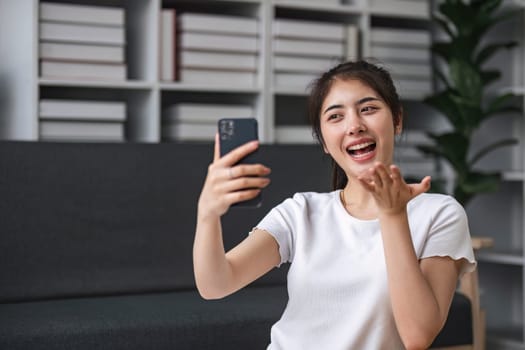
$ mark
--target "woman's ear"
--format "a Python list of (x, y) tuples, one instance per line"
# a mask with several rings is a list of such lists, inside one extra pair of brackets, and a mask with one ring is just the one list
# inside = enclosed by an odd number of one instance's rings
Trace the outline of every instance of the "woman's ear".
[(320, 134), (315, 133), (315, 138), (319, 143), (322, 147), (325, 154), (329, 154), (329, 152), (324, 141), (324, 140)]
[(401, 134), (402, 130), (403, 122), (403, 111), (401, 111), (398, 116), (399, 117), (395, 118), (395, 123), (394, 127), (395, 135), (397, 135)]

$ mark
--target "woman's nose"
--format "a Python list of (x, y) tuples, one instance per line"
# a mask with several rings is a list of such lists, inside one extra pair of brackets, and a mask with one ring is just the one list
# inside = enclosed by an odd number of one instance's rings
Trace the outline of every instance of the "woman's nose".
[(346, 128), (346, 133), (350, 135), (354, 135), (365, 131), (367, 129), (366, 128), (363, 122), (359, 116), (354, 115), (350, 115), (347, 119)]

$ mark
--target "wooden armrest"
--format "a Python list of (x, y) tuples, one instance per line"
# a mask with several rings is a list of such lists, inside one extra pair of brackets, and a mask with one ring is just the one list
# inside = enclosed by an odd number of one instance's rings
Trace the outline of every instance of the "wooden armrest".
[(488, 237), (473, 237), (471, 238), (472, 244), (472, 246), (474, 250), (479, 250), (485, 248), (489, 248), (493, 246), (494, 245), (494, 241), (492, 238)]
[[(465, 273), (461, 278), (460, 283), (460, 291), (462, 292), (470, 298), (472, 302), (479, 305), (479, 301), (478, 280), (477, 267), (475, 270), (469, 273)], [(494, 242), (493, 238), (487, 237), (472, 237), (472, 245), (474, 250), (477, 251), (484, 248), (488, 248), (493, 246)]]
[[(474, 343), (472, 348), (475, 350), (485, 350), (485, 319), (483, 311), (480, 308), (478, 277), (477, 268), (470, 273), (466, 273), (461, 277), (459, 290), (470, 299), (472, 308), (473, 330)], [(475, 251), (485, 248), (493, 247), (495, 241), (489, 237), (472, 237), (472, 246)]]

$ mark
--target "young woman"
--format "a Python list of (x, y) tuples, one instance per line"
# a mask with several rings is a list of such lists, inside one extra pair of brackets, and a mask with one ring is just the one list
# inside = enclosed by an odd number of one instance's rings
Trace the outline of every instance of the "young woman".
[(269, 169), (263, 165), (235, 165), (237, 161), (257, 148), (257, 142), (247, 143), (220, 158), (216, 139), (214, 161), (211, 165), (198, 203), (198, 215), (194, 249), (194, 269), (198, 290), (204, 298), (221, 298), (236, 291), (282, 263), (289, 262), (288, 285), (289, 301), (282, 317), (272, 328), (270, 349), (427, 349), (444, 324), (459, 275), (475, 268), (466, 215), (462, 207), (450, 196), (424, 193), (430, 188), (430, 176), (415, 184), (407, 184), (393, 161), (395, 135), (401, 133), (403, 118), (402, 107), (388, 71), (365, 61), (341, 63), (322, 75), (313, 85), (310, 98), (310, 112), (313, 130), (324, 150), (332, 157), (334, 165), (334, 191), (327, 193), (297, 193), (270, 211), (244, 241), (225, 254), (223, 245), (220, 218), (233, 203), (255, 197), (260, 190), (269, 184)]

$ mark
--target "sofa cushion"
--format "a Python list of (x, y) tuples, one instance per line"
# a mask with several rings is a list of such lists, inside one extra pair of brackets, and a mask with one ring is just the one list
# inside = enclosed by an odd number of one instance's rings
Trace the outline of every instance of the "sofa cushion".
[(452, 302), (447, 320), (442, 330), (438, 335), (432, 345), (432, 347), (440, 347), (472, 344), (473, 340), (472, 315), (471, 302), (466, 296), (456, 291)]
[[(0, 302), (4, 302), (50, 298), (149, 292), (159, 292), (193, 288), (192, 249), (195, 226), (197, 201), (213, 151), (213, 144), (64, 143), (17, 142), (0, 142), (0, 211), (2, 215), (0, 222)], [(272, 207), (297, 191), (329, 189), (330, 167), (324, 158), (321, 148), (315, 145), (295, 146), (272, 146), (262, 146), (260, 153), (261, 160), (272, 168), (272, 183), (263, 193), (263, 207), (256, 209), (232, 209), (223, 219), (225, 247), (230, 248), (244, 238), (248, 232)], [(286, 282), (286, 268), (275, 270), (255, 283), (267, 285)]]
[(270, 326), (279, 319), (286, 305), (287, 296), (285, 287), (256, 287), (244, 289), (224, 299), (213, 301), (205, 301), (194, 291), (136, 295), (68, 299), (6, 304), (0, 304), (0, 349), (21, 350), (31, 349), (36, 350), (73, 349), (77, 350), (108, 349), (114, 350), (153, 349), (159, 350), (230, 349), (264, 349), (270, 341)]

